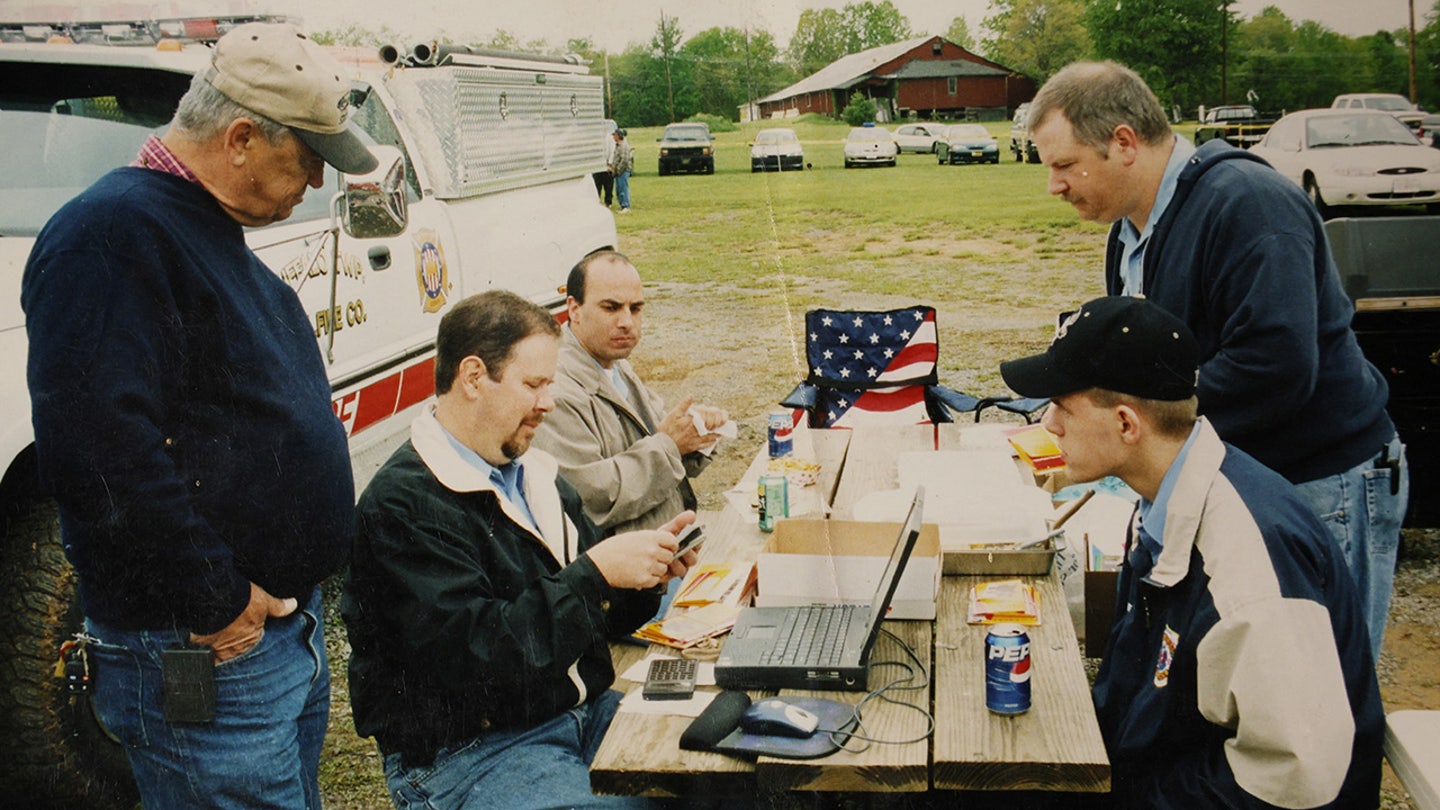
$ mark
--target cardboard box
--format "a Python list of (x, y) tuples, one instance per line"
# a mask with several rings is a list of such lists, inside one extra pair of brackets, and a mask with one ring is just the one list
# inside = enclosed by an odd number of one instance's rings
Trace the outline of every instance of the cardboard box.
[[(869, 603), (903, 524), (896, 522), (871, 522), (807, 519), (781, 519), (758, 557), (758, 592), (755, 603), (760, 606), (786, 606), (822, 603)], [(933, 524), (924, 524), (898, 585), (888, 619), (934, 620), (941, 575), (941, 555), (938, 528)]]

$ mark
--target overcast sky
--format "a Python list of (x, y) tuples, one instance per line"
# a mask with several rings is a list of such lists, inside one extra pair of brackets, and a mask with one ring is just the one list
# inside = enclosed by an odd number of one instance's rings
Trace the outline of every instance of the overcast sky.
[[(284, 10), (304, 18), (307, 29), (341, 28), (351, 23), (376, 30), (386, 26), (417, 41), (444, 37), (443, 32), (473, 34), (487, 39), (497, 28), (511, 32), (523, 42), (542, 39), (558, 47), (571, 38), (589, 37), (597, 47), (617, 53), (629, 45), (648, 42), (663, 12), (677, 18), (686, 37), (716, 25), (768, 30), (783, 48), (794, 31), (803, 8), (842, 7), (847, 0), (551, 0), (70, 0), (0, 0), (0, 19), (52, 16), (67, 9), (84, 19), (136, 19), (154, 15), (192, 16), (224, 9), (239, 11), (263, 9)], [(1408, 23), (1408, 0), (1234, 0), (1232, 7), (1241, 17), (1251, 17), (1267, 5), (1277, 5), (1293, 20), (1313, 19), (1345, 35), (1356, 36), (1405, 27)], [(990, 13), (988, 0), (892, 0), (917, 33), (942, 34), (956, 16), (964, 16), (977, 39), (982, 35), (981, 24)], [(1434, 0), (1416, 0), (1417, 27), (1425, 25), (1424, 14), (1434, 6)]]

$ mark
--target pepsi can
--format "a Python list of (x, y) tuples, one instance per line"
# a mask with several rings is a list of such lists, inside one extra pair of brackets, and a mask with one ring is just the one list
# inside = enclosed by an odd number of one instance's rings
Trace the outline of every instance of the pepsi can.
[(786, 411), (781, 411), (769, 414), (767, 426), (768, 440), (768, 454), (770, 458), (778, 458), (791, 455), (793, 451), (793, 440), (792, 436), (794, 423), (791, 413)]
[(1024, 628), (1017, 624), (1000, 624), (992, 627), (986, 635), (985, 644), (985, 696), (987, 709), (998, 714), (1012, 715), (1027, 712), (1031, 705), (1031, 685), (1032, 661), (1030, 651), (1030, 640)]
[(783, 475), (765, 475), (760, 477), (758, 484), (758, 496), (759, 528), (764, 532), (770, 532), (774, 530), (776, 519), (788, 517), (788, 478)]

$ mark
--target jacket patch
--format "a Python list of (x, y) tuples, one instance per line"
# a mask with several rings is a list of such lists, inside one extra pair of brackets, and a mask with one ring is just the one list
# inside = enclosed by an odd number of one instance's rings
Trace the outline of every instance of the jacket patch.
[(1164, 630), (1158, 656), (1156, 669), (1153, 682), (1156, 688), (1163, 688), (1167, 686), (1170, 669), (1172, 665), (1176, 648), (1178, 646), (1179, 634), (1167, 625)]

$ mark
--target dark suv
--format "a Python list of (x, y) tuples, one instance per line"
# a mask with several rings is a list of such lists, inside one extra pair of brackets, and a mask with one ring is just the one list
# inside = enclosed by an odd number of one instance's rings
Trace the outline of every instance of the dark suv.
[(703, 123), (675, 123), (666, 126), (662, 137), (658, 139), (660, 144), (658, 169), (659, 175), (664, 176), (676, 171), (699, 172), (713, 175), (714, 169), (713, 142), (707, 125)]

